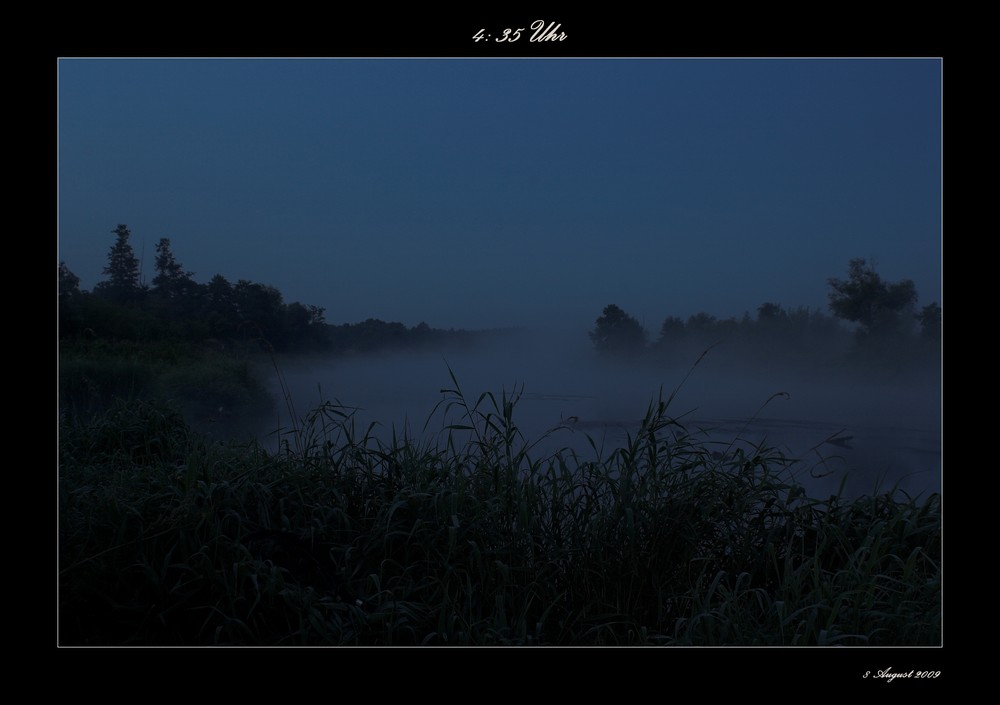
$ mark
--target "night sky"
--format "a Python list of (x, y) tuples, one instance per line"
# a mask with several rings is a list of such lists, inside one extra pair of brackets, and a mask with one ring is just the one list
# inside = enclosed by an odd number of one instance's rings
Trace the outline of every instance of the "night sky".
[(941, 61), (937, 59), (575, 59), (163, 59), (61, 59), (58, 68), (58, 255), (90, 290), (100, 279), (117, 223), (129, 225), (149, 283), (158, 239), (169, 237), (178, 260), (203, 284), (216, 274), (273, 285), (290, 301), (323, 306), (331, 324), (374, 318), (444, 328), (543, 327), (589, 329), (605, 305), (615, 302), (656, 334), (664, 317), (705, 311), (721, 318), (741, 315), (766, 301), (826, 309), (829, 277), (845, 277), (850, 258), (873, 258), (884, 279), (914, 279), (921, 306), (941, 299)]

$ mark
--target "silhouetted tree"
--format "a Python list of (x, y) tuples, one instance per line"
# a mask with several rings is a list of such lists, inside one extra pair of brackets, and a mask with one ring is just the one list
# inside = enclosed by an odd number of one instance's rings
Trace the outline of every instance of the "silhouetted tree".
[(942, 310), (936, 301), (923, 307), (920, 313), (915, 316), (921, 326), (921, 337), (927, 340), (936, 342), (941, 340)]
[(714, 316), (705, 312), (700, 312), (689, 317), (686, 324), (686, 331), (694, 333), (702, 333), (711, 331), (715, 326), (718, 319)]
[(320, 325), (325, 324), (325, 308), (312, 305), (308, 305), (306, 307), (309, 312), (310, 316), (309, 325)]
[(224, 276), (216, 273), (206, 286), (206, 300), (209, 310), (229, 318), (235, 317), (236, 313), (234, 301), (234, 294), (232, 286)]
[(65, 262), (60, 262), (58, 270), (58, 292), (60, 303), (64, 303), (80, 294), (79, 279), (75, 274), (70, 271)]
[(322, 347), (327, 343), (326, 328), (323, 318), (324, 308), (310, 305), (304, 305), (299, 302), (293, 302), (284, 307), (284, 331), (280, 337), (286, 347), (292, 347), (299, 349)]
[(682, 338), (685, 332), (685, 326), (684, 322), (681, 318), (674, 316), (668, 316), (662, 323), (660, 332), (659, 343), (662, 344)]
[(238, 315), (242, 323), (256, 329), (256, 334), (261, 336), (278, 349), (285, 347), (284, 330), (285, 307), (281, 293), (276, 288), (245, 280), (239, 280), (233, 288), (233, 298)]
[(603, 308), (603, 315), (596, 320), (596, 327), (589, 335), (596, 349), (602, 353), (631, 353), (639, 351), (645, 347), (647, 334), (639, 322), (616, 305), (612, 304)]
[(129, 240), (131, 233), (126, 224), (119, 224), (113, 232), (116, 236), (116, 241), (109, 251), (108, 264), (102, 272), (109, 278), (95, 286), (94, 292), (118, 302), (130, 302), (137, 299), (142, 290), (139, 273), (139, 264)]
[(850, 260), (848, 279), (829, 278), (828, 282), (833, 291), (829, 293), (829, 305), (833, 314), (840, 318), (860, 324), (863, 334), (901, 332), (905, 313), (916, 302), (917, 296), (914, 283), (910, 280), (904, 280), (894, 283), (885, 282), (876, 272), (873, 264), (868, 264), (864, 258)]
[(770, 321), (774, 321), (783, 319), (787, 317), (786, 313), (779, 304), (769, 302), (765, 302), (758, 307), (757, 312), (757, 322)]
[(152, 282), (155, 291), (165, 299), (174, 299), (184, 295), (192, 289), (194, 284), (192, 280), (193, 272), (185, 272), (180, 264), (176, 260), (170, 248), (170, 239), (161, 237), (156, 246), (157, 257), (156, 255), (155, 266), (157, 273)]
[(204, 294), (201, 304), (201, 315), (205, 320), (211, 335), (218, 337), (227, 337), (235, 334), (237, 329), (239, 320), (235, 304), (233, 288), (226, 278), (220, 274), (215, 274), (204, 288)]
[(70, 338), (75, 336), (82, 328), (80, 313), (82, 294), (79, 285), (79, 278), (69, 270), (65, 262), (60, 262), (58, 270), (58, 308), (59, 334), (61, 338)]

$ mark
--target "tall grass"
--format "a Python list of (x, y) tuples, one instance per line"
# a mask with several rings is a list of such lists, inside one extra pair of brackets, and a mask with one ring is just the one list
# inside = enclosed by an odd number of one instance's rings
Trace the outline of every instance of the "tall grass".
[(65, 644), (472, 645), (900, 645), (940, 643), (940, 496), (918, 500), (893, 491), (849, 501), (813, 499), (792, 479), (795, 462), (766, 447), (739, 444), (713, 449), (669, 412), (672, 397), (654, 399), (635, 434), (609, 453), (590, 440), (588, 454), (565, 449), (543, 454), (516, 426), (519, 390), (468, 398), (454, 377), (428, 422), (441, 428), (437, 436), (379, 438), (373, 425), (359, 427), (352, 409), (330, 402), (309, 413), (273, 454), (255, 445), (212, 445), (166, 408), (147, 402), (122, 403), (88, 424), (64, 424), (60, 440), (60, 639)]

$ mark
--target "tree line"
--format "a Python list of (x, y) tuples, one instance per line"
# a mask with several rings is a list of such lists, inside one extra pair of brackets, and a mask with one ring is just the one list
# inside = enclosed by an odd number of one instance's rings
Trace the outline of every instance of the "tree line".
[(139, 261), (129, 240), (132, 231), (122, 223), (113, 232), (114, 237), (103, 272), (104, 278), (87, 293), (64, 261), (59, 263), (58, 276), (60, 338), (67, 341), (97, 338), (143, 341), (182, 340), (226, 346), (228, 342), (255, 340), (278, 352), (322, 351), (347, 352), (471, 340), (474, 332), (433, 329), (425, 321), (411, 328), (373, 318), (357, 324), (330, 325), (325, 320), (325, 308), (298, 302), (285, 303), (281, 292), (272, 286), (244, 279), (232, 283), (221, 274), (215, 274), (205, 285), (194, 281), (194, 273), (186, 270), (173, 253), (170, 238), (162, 238), (156, 243), (155, 274), (149, 286), (142, 281)]
[[(886, 282), (877, 272), (874, 264), (860, 258), (849, 261), (847, 279), (832, 277), (827, 282), (830, 289), (828, 296), (830, 316), (821, 310), (802, 307), (787, 310), (775, 302), (765, 302), (757, 307), (755, 317), (746, 311), (741, 318), (719, 319), (703, 311), (685, 319), (675, 316), (665, 317), (655, 341), (637, 319), (613, 303), (606, 306), (589, 334), (596, 351), (609, 356), (653, 356), (663, 360), (688, 355), (700, 347), (721, 343), (737, 354), (754, 353), (781, 361), (832, 357), (844, 351), (855, 357), (889, 360), (902, 355), (909, 357), (938, 349), (941, 340), (942, 310), (936, 301), (916, 310), (917, 292), (913, 281)], [(852, 323), (855, 330), (845, 330), (840, 321)]]

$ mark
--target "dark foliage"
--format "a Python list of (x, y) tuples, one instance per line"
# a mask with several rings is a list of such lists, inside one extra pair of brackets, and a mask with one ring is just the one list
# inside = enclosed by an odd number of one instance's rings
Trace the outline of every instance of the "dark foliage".
[(616, 305), (610, 304), (604, 308), (602, 315), (596, 321), (595, 329), (589, 334), (598, 352), (605, 354), (634, 354), (642, 351), (646, 346), (647, 334), (639, 322)]
[(903, 314), (912, 308), (918, 298), (914, 283), (910, 280), (904, 280), (894, 283), (885, 282), (875, 270), (874, 264), (868, 264), (864, 258), (850, 260), (848, 279), (829, 278), (828, 282), (832, 290), (829, 295), (830, 309), (836, 316), (859, 324), (863, 332), (869, 335), (885, 331), (898, 331), (900, 326), (908, 324), (909, 320)]
[(140, 281), (139, 262), (129, 241), (131, 232), (126, 225), (120, 223), (113, 232), (116, 237), (116, 241), (109, 251), (108, 263), (103, 272), (108, 278), (96, 286), (94, 291), (116, 302), (123, 303), (131, 303), (138, 300), (143, 291)]

